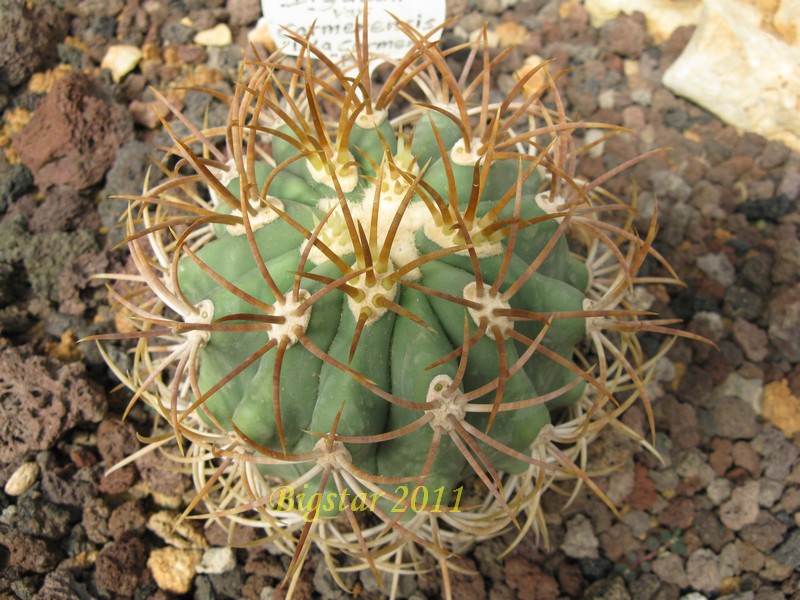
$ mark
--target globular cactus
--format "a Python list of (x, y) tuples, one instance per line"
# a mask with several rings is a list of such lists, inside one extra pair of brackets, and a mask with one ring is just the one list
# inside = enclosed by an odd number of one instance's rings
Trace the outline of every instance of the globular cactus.
[[(574, 179), (575, 132), (595, 124), (570, 122), (545, 65), (522, 77), (507, 97), (494, 100), (490, 74), (505, 52), (493, 57), (482, 41), (445, 51), (427, 35), (397, 22), (413, 44), (406, 55), (372, 81), (366, 28), (356, 27), (356, 52), (348, 64), (335, 64), (304, 37), (292, 36), (302, 51), (293, 61), (277, 54), (244, 64), (224, 128), (196, 128), (164, 99), (189, 132), (181, 136), (163, 119), (174, 143), (162, 163), (170, 178), (131, 200), (127, 214), (128, 244), (143, 287), (111, 293), (138, 326), (136, 331), (97, 337), (139, 339), (131, 371), (115, 367), (124, 381), (171, 425), (177, 444), (191, 466), (200, 493), (185, 514), (204, 501), (211, 519), (253, 526), (294, 557), (287, 577), (293, 584), (312, 542), (322, 549), (335, 577), (338, 567), (404, 573), (419, 562), (420, 550), (430, 552), (446, 572), (448, 557), (475, 542), (501, 533), (513, 522), (524, 532), (541, 526), (540, 496), (553, 480), (576, 480), (596, 488), (581, 468), (588, 441), (608, 422), (632, 436), (615, 418), (637, 398), (649, 406), (641, 374), (647, 367), (635, 337), (640, 329), (669, 333), (666, 322), (644, 320), (631, 295), (636, 284), (671, 280), (675, 277), (651, 245), (655, 224), (643, 240), (632, 231), (633, 211), (599, 187), (619, 169), (589, 183)], [(640, 279), (636, 274), (648, 256), (664, 272), (663, 278)], [(458, 50), (467, 61), (462, 73), (453, 73), (446, 58)]]

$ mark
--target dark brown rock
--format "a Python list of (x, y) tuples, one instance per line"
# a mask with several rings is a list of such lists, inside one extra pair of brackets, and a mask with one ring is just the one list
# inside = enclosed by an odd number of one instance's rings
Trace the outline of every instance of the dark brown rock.
[(625, 503), (634, 509), (641, 510), (648, 510), (655, 502), (657, 498), (656, 486), (650, 477), (648, 469), (643, 465), (637, 464), (635, 469), (634, 484), (633, 490), (625, 499)]
[(126, 457), (138, 450), (140, 446), (136, 433), (132, 425), (115, 418), (110, 418), (102, 421), (98, 427), (97, 434), (97, 442), (98, 450), (102, 458), (106, 463), (106, 467), (109, 468)]
[(647, 38), (647, 33), (643, 18), (641, 14), (634, 16), (623, 15), (605, 24), (602, 30), (601, 37), (611, 52), (630, 58), (635, 58), (641, 55), (644, 49)]
[(80, 190), (99, 182), (114, 162), (118, 149), (132, 134), (131, 120), (125, 107), (110, 100), (96, 82), (82, 73), (71, 73), (56, 82), (44, 100), (39, 103), (31, 121), (11, 140), (24, 165), (33, 173), (36, 185), (44, 188), (54, 185), (66, 185)]
[(37, 573), (46, 573), (53, 569), (58, 562), (59, 556), (50, 543), (44, 540), (25, 535), (12, 535), (6, 536), (0, 533), (0, 543), (8, 549), (9, 555), (9, 566)]
[(187, 475), (175, 471), (175, 464), (157, 450), (145, 454), (137, 459), (135, 463), (141, 476), (149, 485), (150, 489), (156, 492), (170, 496), (180, 496), (191, 488), (191, 481)]
[(555, 600), (559, 593), (559, 586), (555, 579), (530, 562), (519, 556), (512, 556), (505, 561), (505, 581), (510, 588), (516, 591), (518, 599), (524, 598), (532, 600)]
[(131, 538), (125, 541), (114, 542), (105, 547), (99, 555), (96, 562), (95, 579), (98, 586), (115, 593), (126, 596), (132, 595), (142, 582), (145, 569), (146, 557), (146, 549), (144, 543), (139, 538)]
[(29, 348), (6, 347), (0, 351), (0, 383), (4, 391), (4, 398), (0, 408), (0, 461), (9, 462), (20, 459), (29, 453), (49, 448), (67, 431), (75, 426), (99, 422), (106, 409), (106, 400), (101, 390), (85, 378), (85, 368), (82, 363), (61, 364), (56, 361), (32, 354)]
[(24, 0), (0, 0), (0, 81), (5, 81), (12, 87), (20, 85), (33, 73), (57, 58), (57, 45), (64, 37), (68, 29), (68, 23), (65, 14), (49, 3), (29, 3)]
[(662, 512), (658, 516), (659, 523), (671, 529), (677, 528), (682, 529), (687, 529), (693, 524), (696, 513), (694, 502), (691, 498), (681, 498), (674, 501)]
[(115, 509), (111, 514), (108, 523), (108, 529), (111, 536), (117, 541), (127, 535), (139, 533), (144, 531), (146, 523), (146, 517), (140, 503), (136, 501), (130, 501), (124, 503)]

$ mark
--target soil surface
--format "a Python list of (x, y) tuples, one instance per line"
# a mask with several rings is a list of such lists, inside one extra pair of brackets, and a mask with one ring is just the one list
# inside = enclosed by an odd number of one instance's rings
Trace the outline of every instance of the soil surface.
[[(596, 467), (618, 467), (596, 481), (621, 510), (618, 518), (588, 491), (565, 508), (561, 495), (547, 495), (549, 551), (528, 536), (508, 557), (498, 559), (514, 534), (482, 544), (459, 561), (477, 576), (455, 575), (454, 597), (540, 600), (561, 598), (774, 600), (800, 597), (800, 204), (800, 156), (779, 143), (741, 133), (661, 86), (661, 75), (686, 45), (692, 30), (684, 27), (658, 46), (649, 38), (641, 15), (621, 17), (593, 30), (584, 9), (576, 0), (450, 0), (447, 11), (458, 19), (445, 33), (443, 45), (455, 46), (486, 25), (499, 44), (518, 43), (498, 72), (496, 87), (507, 92), (516, 83), (513, 74), (530, 54), (552, 59), (551, 72), (572, 67), (560, 82), (570, 115), (631, 128), (580, 158), (579, 172), (591, 178), (653, 147), (672, 148), (609, 183), (610, 191), (627, 198), (637, 186), (641, 230), (645, 230), (657, 198), (661, 224), (657, 245), (687, 286), (651, 289), (655, 309), (714, 341), (719, 349), (679, 339), (651, 381), (661, 463), (649, 453), (611, 435), (598, 439), (592, 451)], [(167, 138), (152, 110), (155, 98), (149, 86), (165, 92), (194, 122), (202, 122), (209, 104), (204, 96), (177, 91), (177, 86), (205, 85), (230, 93), (249, 30), (259, 16), (258, 0), (55, 0), (51, 2), (0, 1), (0, 483), (0, 598), (274, 598), (288, 560), (260, 548), (225, 550), (226, 536), (218, 527), (171, 526), (190, 496), (190, 481), (153, 452), (108, 475), (105, 470), (142, 446), (137, 433), (148, 435), (148, 414), (139, 406), (121, 420), (129, 395), (119, 390), (95, 345), (75, 343), (81, 337), (115, 330), (104, 281), (90, 275), (125, 269), (125, 253), (113, 248), (122, 238), (115, 221), (122, 205), (110, 195), (138, 193), (152, 154)], [(297, 597), (344, 598), (315, 552), (306, 564)], [(134, 45), (144, 53), (136, 68), (116, 81), (100, 64), (110, 45)], [(441, 597), (438, 576), (405, 579), (400, 595), (418, 600)], [(193, 44), (194, 35), (222, 23), (229, 25), (234, 43), (218, 47)], [(198, 574), (168, 583), (153, 576), (202, 559)], [(349, 581), (362, 598), (382, 596), (374, 578)], [(645, 411), (634, 406), (623, 419), (632, 429), (645, 433)], [(208, 122), (221, 122), (225, 116), (212, 107)], [(645, 335), (644, 348), (654, 350), (656, 342)]]

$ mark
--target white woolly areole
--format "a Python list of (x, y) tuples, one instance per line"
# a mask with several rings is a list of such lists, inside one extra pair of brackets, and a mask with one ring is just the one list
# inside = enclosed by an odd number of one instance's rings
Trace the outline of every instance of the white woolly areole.
[[(513, 330), (513, 322), (509, 317), (503, 316), (498, 316), (493, 313), (497, 310), (506, 310), (510, 309), (509, 303), (503, 300), (500, 295), (478, 295), (477, 286), (476, 282), (471, 282), (463, 289), (463, 297), (467, 300), (481, 304), (481, 309), (468, 308), (469, 313), (476, 325), (480, 326), (484, 319), (488, 322), (486, 334), (490, 339), (495, 340), (494, 328), (497, 327), (502, 335), (508, 331)], [(484, 292), (488, 288), (484, 285)]]
[[(212, 300), (206, 299), (195, 305), (196, 313), (189, 313), (183, 317), (185, 322), (191, 324), (209, 324), (213, 319), (215, 309)], [(210, 338), (211, 332), (207, 330), (195, 330), (187, 332), (186, 336), (192, 343), (201, 347), (205, 346)]]
[[(602, 323), (602, 317), (587, 317), (584, 319), (585, 323), (585, 330), (587, 335), (592, 335), (603, 330)], [(588, 298), (585, 298), (582, 303), (582, 309), (585, 311), (593, 311), (598, 310), (596, 302)]]
[(533, 450), (543, 450), (553, 438), (556, 432), (555, 428), (552, 424), (548, 423), (540, 429), (535, 439), (532, 443), (530, 447)]
[(452, 378), (444, 374), (440, 374), (433, 378), (430, 382), (426, 398), (427, 403), (435, 402), (439, 404), (428, 412), (433, 416), (430, 426), (443, 432), (448, 432), (454, 429), (450, 416), (454, 417), (457, 422), (463, 421), (466, 414), (464, 403), (459, 401), (462, 395), (457, 388), (448, 394), (453, 382)]
[(466, 144), (463, 138), (454, 144), (450, 152), (450, 157), (453, 162), (461, 166), (467, 166), (472, 167), (483, 157), (477, 153), (477, 149), (482, 145), (480, 141), (476, 139), (471, 142), (471, 151), (466, 151)]
[[(425, 235), (432, 241), (441, 247), (448, 248), (459, 245), (463, 245), (465, 241), (455, 238), (460, 237), (460, 229), (439, 226), (432, 219), (428, 219), (423, 223)], [(501, 241), (493, 242), (487, 241), (474, 246), (473, 250), (479, 258), (483, 258), (500, 254), (503, 252), (503, 246)], [(473, 243), (476, 236), (480, 233), (480, 228), (476, 221), (469, 233)], [(465, 249), (454, 254), (464, 256), (469, 255), (469, 251)]]
[[(212, 166), (207, 167), (210, 173), (226, 188), (234, 179), (236, 179), (239, 175), (234, 158), (229, 158), (225, 165), (228, 169), (223, 169)], [(208, 187), (209, 193), (212, 203), (215, 207), (220, 205), (222, 201), (219, 195), (213, 187), (209, 185)]]
[(377, 304), (379, 298), (385, 298), (388, 300), (394, 300), (397, 292), (397, 284), (393, 284), (387, 289), (383, 284), (385, 277), (376, 276), (376, 282), (371, 286), (366, 284), (366, 274), (363, 274), (356, 278), (350, 281), (349, 284), (363, 292), (365, 296), (361, 301), (357, 301), (347, 295), (348, 305), (356, 319), (364, 310), (369, 315), (364, 325), (370, 325), (379, 319), (388, 309)]
[[(343, 164), (334, 163), (336, 170), (337, 180), (343, 193), (347, 193), (353, 191), (357, 186), (359, 179), (359, 173), (352, 154), (348, 152), (347, 155), (348, 160)], [(335, 189), (334, 183), (328, 168), (328, 162), (324, 160), (321, 169), (318, 169), (306, 158), (306, 165), (310, 175), (316, 182)]]
[[(540, 209), (547, 214), (552, 214), (560, 212), (564, 207), (563, 199), (559, 196), (552, 198), (549, 189), (540, 193), (535, 196), (535, 202)], [(563, 220), (563, 216), (559, 216), (554, 218), (559, 223)]]
[(356, 118), (355, 124), (364, 129), (374, 129), (380, 126), (386, 119), (388, 115), (388, 111), (384, 110), (374, 110), (371, 114), (362, 111)]
[(289, 341), (288, 347), (294, 345), (298, 340), (298, 333), (304, 333), (308, 326), (311, 314), (311, 307), (309, 306), (302, 314), (298, 315), (294, 314), (296, 309), (306, 300), (310, 297), (310, 293), (304, 289), (299, 289), (298, 298), (295, 302), (290, 292), (285, 295), (283, 305), (277, 303), (273, 304), (274, 312), (272, 316), (283, 316), (286, 322), (278, 324), (272, 324), (267, 332), (270, 339), (275, 340), (279, 342), (285, 339)]
[[(423, 202), (411, 202), (406, 208), (393, 240), (389, 256), (392, 263), (400, 267), (421, 256), (415, 242), (415, 233), (432, 220), (430, 212)], [(335, 198), (327, 198), (318, 202), (318, 208), (327, 213), (332, 207), (336, 206), (320, 232), (318, 239), (340, 257), (354, 252), (353, 246), (339, 199)], [(382, 245), (390, 229), (399, 206), (393, 194), (380, 194), (377, 227), (377, 244)], [(364, 192), (364, 199), (359, 202), (347, 201), (347, 207), (354, 221), (360, 223), (365, 232), (369, 235), (373, 214), (374, 186), (368, 186)], [(309, 252), (309, 261), (316, 265), (324, 264), (330, 259), (315, 245)], [(405, 275), (405, 279), (414, 280), (422, 276), (417, 268)]]
[[(410, 187), (410, 183), (400, 173), (397, 169), (391, 167), (388, 163), (384, 162), (381, 167), (380, 182), (381, 180), (381, 201), (400, 203), (404, 198), (406, 193)], [(402, 140), (400, 140), (398, 146), (398, 153), (395, 157), (395, 164), (409, 175), (415, 178), (419, 173), (420, 169), (418, 165), (411, 160), (413, 156), (406, 152), (401, 148)], [(374, 187), (370, 187), (371, 190), (374, 194)]]
[(314, 446), (313, 451), (320, 454), (316, 461), (318, 465), (324, 468), (329, 466), (336, 470), (345, 469), (352, 464), (352, 456), (343, 443), (335, 440), (330, 451), (327, 449), (328, 439), (320, 439)]
[[(272, 207), (276, 207), (279, 211), (284, 211), (284, 205), (278, 198), (268, 195), (265, 199), (266, 205), (259, 205), (256, 214), (249, 217), (251, 229), (255, 231), (264, 226), (278, 219), (279, 214)], [(226, 230), (231, 236), (240, 236), (246, 234), (246, 229), (244, 223), (241, 224), (227, 225)], [(242, 213), (238, 208), (231, 211), (231, 216), (241, 217)]]

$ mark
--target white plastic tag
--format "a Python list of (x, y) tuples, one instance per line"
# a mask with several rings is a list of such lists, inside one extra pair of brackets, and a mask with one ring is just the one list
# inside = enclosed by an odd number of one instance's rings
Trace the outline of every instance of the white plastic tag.
[[(261, 0), (264, 18), (277, 46), (283, 47), (286, 54), (296, 56), (300, 47), (285, 36), (285, 28), (304, 37), (312, 24), (316, 23), (310, 41), (321, 49), (327, 56), (336, 61), (351, 55), (355, 48), (355, 23), (358, 18), (359, 26), (363, 26), (363, 0)], [(401, 58), (412, 45), (410, 40), (398, 27), (394, 15), (424, 34), (442, 23), (446, 14), (445, 0), (368, 0), (369, 45), (371, 54), (393, 59)], [(432, 40), (439, 39), (437, 34)]]

